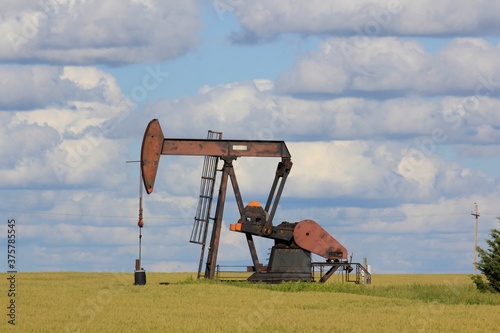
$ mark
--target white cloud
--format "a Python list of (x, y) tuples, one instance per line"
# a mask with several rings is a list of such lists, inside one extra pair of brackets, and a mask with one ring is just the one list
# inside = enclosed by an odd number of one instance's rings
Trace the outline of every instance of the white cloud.
[[(360, 258), (367, 255), (377, 271), (394, 272), (394, 259), (411, 264), (398, 266), (398, 270), (409, 272), (421, 269), (432, 269), (424, 262), (412, 261), (413, 252), (393, 252), (411, 241), (436, 253), (453, 249), (454, 242), (418, 239), (407, 235), (448, 232), (467, 240), (462, 234), (469, 212), (450, 226), (447, 222), (471, 201), (481, 201), (484, 208), (494, 211), (497, 187), (496, 182), (477, 172), (440, 158), (439, 141), (429, 144), (428, 129), (447, 124), (448, 145), (459, 139), (464, 133), (450, 127), (455, 123), (433, 120), (433, 114), (462, 100), (452, 97), (435, 101), (402, 98), (377, 101), (354, 98), (342, 98), (323, 101), (303, 100), (275, 94), (273, 89), (260, 89), (252, 82), (205, 88), (199, 94), (176, 101), (163, 101), (140, 116), (150, 119), (159, 115), (166, 136), (204, 137), (207, 129), (227, 129), (224, 138), (286, 139), (294, 163), (275, 223), (281, 218), (293, 221), (309, 218), (315, 219)], [(23, 231), (28, 242), (38, 244), (37, 254), (28, 264), (42, 270), (74, 267), (85, 270), (120, 270), (133, 265), (137, 247), (137, 181), (135, 168), (126, 171), (124, 151), (120, 151), (121, 137), (106, 137), (67, 175), (63, 183), (44, 175), (43, 164), (51, 160), (43, 153), (37, 157), (38, 169), (23, 168), (21, 164), (5, 164), (4, 169), (19, 176), (6, 186), (44, 182), (44, 187), (63, 186), (63, 191), (19, 191), (6, 203), (15, 207), (22, 201), (23, 209), (18, 214), (20, 220), (39, 221)], [(196, 271), (199, 249), (188, 243), (196, 207), (202, 158), (164, 156), (161, 161), (155, 193), (144, 198), (145, 216), (143, 266), (149, 271)], [(110, 97), (97, 102), (95, 107), (78, 109), (79, 117), (73, 117), (71, 108), (48, 111), (44, 119), (44, 110), (2, 113), (3, 124), (11, 124), (12, 136), (24, 124), (38, 130), (37, 140), (27, 140), (22, 146), (24, 151), (9, 150), (16, 156), (32, 156), (37, 151), (69, 151), (69, 147), (90, 139), (85, 135), (87, 126), (98, 126), (103, 119), (127, 112), (127, 108), (116, 109)], [(244, 201), (266, 199), (275, 170), (277, 159), (241, 158), (234, 162)], [(243, 236), (226, 230), (229, 223), (234, 223), (237, 213), (230, 200), (227, 205), (220, 249), (220, 263), (251, 262)], [(109, 92), (100, 96), (120, 96), (119, 90), (110, 89), (114, 80), (106, 75), (89, 69), (90, 76), (65, 71), (65, 80), (74, 79), (74, 92), (96, 89)], [(494, 128), (497, 99), (482, 99), (477, 115), (490, 119)], [(391, 140), (411, 131), (423, 142)], [(261, 242), (257, 249), (263, 262), (270, 242)], [(480, 124), (464, 114), (461, 121), (472, 129)], [(124, 117), (125, 126), (138, 127), (137, 117)], [(394, 235), (387, 246), (379, 248), (389, 231)], [(399, 173), (396, 183), (388, 183), (387, 174)], [(336, 140), (335, 135), (364, 138), (356, 140)], [(380, 254), (375, 258), (369, 258), (374, 248)], [(310, 141), (299, 140), (315, 132)], [(53, 247), (54, 243), (65, 249), (64, 253)], [(140, 141), (141, 135), (135, 135), (132, 140)], [(79, 186), (69, 192), (67, 186)], [(51, 264), (39, 266), (45, 260)], [(71, 259), (74, 266), (65, 264)], [(47, 125), (38, 125), (43, 119)]]
[[(137, 253), (138, 229), (137, 167), (124, 162), (138, 157), (143, 131), (150, 118), (159, 118), (166, 137), (204, 138), (208, 129), (224, 132), (223, 138), (286, 140), (294, 163), (275, 221), (314, 218), (359, 258), (367, 256), (378, 272), (432, 270), (451, 261), (454, 270), (468, 270), (463, 258), (471, 257), (471, 202), (479, 202), (482, 216), (480, 240), (494, 224), (498, 209), (498, 180), (462, 160), (477, 158), (484, 164), (499, 152), (499, 48), (480, 38), (457, 38), (433, 53), (415, 40), (380, 36), (391, 35), (495, 35), (498, 28), (494, 6), (481, 2), (464, 6), (427, 2), (409, 3), (387, 17), (390, 3), (372, 1), (331, 3), (323, 2), (230, 2), (245, 31), (240, 37), (267, 39), (286, 33), (350, 36), (361, 30), (359, 37), (325, 39), (317, 50), (297, 60), (296, 65), (276, 81), (251, 77), (248, 81), (202, 86), (197, 94), (138, 106), (139, 112), (133, 112), (133, 102), (121, 90), (114, 76), (92, 66), (73, 67), (64, 64), (121, 64), (177, 57), (197, 45), (200, 25), (196, 1), (162, 3), (152, 0), (81, 2), (57, 0), (47, 7), (24, 0), (2, 5), (0, 32), (9, 38), (0, 41), (0, 62), (16, 64), (0, 66), (0, 89), (4, 95), (0, 107), (0, 184), (5, 212), (19, 220), (26, 259), (23, 265), (39, 270), (132, 270)], [(161, 161), (154, 194), (144, 197), (143, 264), (147, 271), (195, 271), (198, 265), (199, 247), (188, 243), (198, 198), (202, 158), (164, 156)], [(244, 201), (257, 200), (265, 203), (279, 159), (239, 158), (234, 164)], [(244, 235), (228, 231), (227, 226), (239, 217), (229, 188), (219, 257), (222, 261), (251, 263)], [(272, 240), (255, 240), (262, 262)], [(52, 66), (29, 65), (25, 63), (56, 63)], [(436, 259), (430, 264), (421, 252)]]
[(296, 94), (319, 94), (369, 96), (377, 94), (378, 98), (405, 95), (422, 95), (426, 96), (447, 95), (465, 95), (498, 96), (500, 92), (500, 66), (496, 60), (500, 55), (500, 48), (480, 39), (455, 39), (436, 53), (431, 53), (425, 50), (423, 45), (416, 41), (388, 37), (361, 40), (356, 38), (339, 38), (323, 41), (318, 51), (314, 51), (299, 61), (292, 70), (281, 75), (276, 82), (276, 89), (281, 92)]
[[(160, 118), (166, 136), (204, 138), (208, 129), (224, 132), (223, 137), (234, 139), (259, 139), (268, 140), (277, 139), (298, 141), (331, 140), (395, 140), (404, 141), (408, 145), (436, 153), (436, 148), (442, 144), (481, 143), (496, 144), (500, 136), (497, 110), (500, 105), (500, 100), (495, 97), (487, 97), (484, 89), (479, 96), (474, 94), (475, 88), (471, 90), (472, 95), (461, 97), (446, 96), (439, 98), (431, 98), (407, 96), (377, 100), (358, 97), (332, 97), (328, 99), (304, 99), (280, 94), (274, 90), (259, 91), (251, 82), (212, 87), (207, 87), (197, 95), (176, 100), (163, 100), (147, 108), (146, 113), (150, 118)], [(499, 87), (493, 88), (493, 92), (500, 91)]]
[(198, 34), (201, 26), (198, 15), (197, 1), (139, 1), (133, 0), (125, 1), (113, 0), (104, 2), (98, 1), (69, 1), (63, 0), (34, 2), (27, 0), (21, 0), (3, 9), (0, 24), (0, 32), (4, 37), (0, 43), (0, 60), (8, 62), (33, 62), (83, 65), (100, 63), (109, 64), (117, 64), (161, 60), (176, 57), (190, 50), (199, 43)]
[(60, 79), (62, 73), (61, 68), (40, 66), (35, 67), (19, 66), (2, 66), (0, 68), (2, 75), (2, 79), (0, 82), (0, 88), (4, 94), (4, 97), (0, 103), (0, 109), (7, 110), (23, 110), (46, 106), (49, 104), (58, 104), (70, 96), (76, 89), (73, 83)]
[[(48, 67), (42, 66), (22, 67), (0, 66), (0, 71), (6, 78), (2, 88), (6, 97), (5, 102), (0, 105), (2, 126), (5, 130), (1, 132), (0, 172), (3, 186), (27, 187), (45, 185), (55, 185), (65, 182), (69, 184), (91, 184), (95, 179), (110, 184), (120, 180), (120, 176), (112, 172), (108, 175), (100, 172), (104, 165), (113, 165), (128, 148), (121, 143), (110, 138), (121, 136), (114, 133), (115, 129), (131, 111), (131, 103), (122, 93), (113, 77), (93, 67)], [(20, 109), (26, 110), (19, 112), (13, 112)]]
[(303, 2), (298, 2), (294, 0), (264, 1), (230, 1), (229, 9), (224, 9), (234, 13), (242, 25), (242, 31), (232, 36), (234, 40), (241, 42), (252, 42), (258, 39), (270, 39), (280, 34), (293, 33), (304, 35), (318, 34), (344, 36), (353, 35), (375, 37), (391, 35), (408, 36), (461, 36), (498, 35), (499, 25), (496, 14), (500, 9), (500, 3), (485, 0), (473, 1), (460, 1), (444, 0), (438, 2), (429, 0), (414, 2), (387, 0), (367, 0), (351, 2), (332, 2), (318, 0)]
[(166, 124), (164, 131), (165, 135), (172, 137), (205, 137), (208, 129), (225, 132), (222, 137), (246, 139), (269, 139), (274, 136), (276, 131), (282, 131), (283, 124), (282, 119), (276, 118), (281, 116), (271, 95), (270, 85), (266, 84), (264, 90), (262, 84), (267, 81), (257, 81), (257, 83), (235, 83), (220, 85), (213, 87), (204, 86), (196, 96), (174, 100), (162, 100), (146, 109), (147, 114), (152, 118), (159, 118), (161, 123)]
[(104, 103), (115, 104), (124, 103), (121, 91), (114, 77), (93, 67), (84, 67), (34, 66), (10, 66), (0, 66), (0, 72), (2, 76), (0, 83), (0, 88), (4, 95), (0, 104), (0, 110), (30, 110), (43, 109), (50, 107), (84, 108), (86, 106), (90, 107)]

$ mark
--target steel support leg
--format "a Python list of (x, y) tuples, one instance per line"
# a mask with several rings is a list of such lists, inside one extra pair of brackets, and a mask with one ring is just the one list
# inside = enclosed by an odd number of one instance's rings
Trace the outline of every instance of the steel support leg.
[(214, 221), (206, 266), (205, 274), (205, 278), (212, 279), (214, 278), (220, 237), (221, 228), (227, 189), (228, 178), (229, 172), (232, 167), (232, 163), (230, 160), (229, 162), (225, 161), (222, 173), (221, 180)]
[[(278, 165), (272, 187), (271, 189), (266, 203), (265, 210), (269, 215), (269, 219), (266, 224), (264, 228), (270, 231), (275, 213), (285, 184), (287, 178), (293, 164), (291, 160), (287, 159), (283, 159)], [(278, 186), (277, 192), (275, 191)]]
[[(244, 205), (239, 187), (233, 166), (228, 171), (231, 182), (235, 196), (236, 201), (241, 218), (244, 210)], [(246, 234), (247, 243), (248, 245), (254, 266), (255, 271), (258, 272), (261, 265), (259, 261), (256, 249), (254, 243), (253, 238), (251, 234)]]

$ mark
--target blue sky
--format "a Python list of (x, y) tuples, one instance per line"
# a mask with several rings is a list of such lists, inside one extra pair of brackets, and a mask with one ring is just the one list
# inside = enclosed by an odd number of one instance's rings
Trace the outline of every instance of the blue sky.
[[(166, 136), (204, 138), (208, 129), (223, 131), (225, 138), (286, 140), (294, 163), (275, 221), (316, 220), (348, 249), (355, 262), (367, 257), (375, 273), (472, 273), (474, 222), (471, 212), (476, 201), (480, 212), (479, 243), (483, 247), (491, 229), (498, 226), (499, 206), (500, 130), (500, 2), (480, 0), (474, 2), (440, 1), (299, 1), (294, 0), (254, 1), (228, 0), (203, 1), (111, 0), (105, 2), (60, 0), (35, 2), (24, 0), (0, 5), (0, 74), (0, 127), (0, 217), (18, 221), (19, 270), (29, 271), (132, 271), (138, 252), (138, 165), (125, 162), (138, 159), (143, 132), (149, 120), (158, 117)], [(196, 271), (200, 248), (188, 242), (196, 206), (203, 159), (190, 157), (162, 157), (155, 192), (144, 199), (143, 266), (147, 271)], [(277, 160), (252, 158), (234, 163), (245, 203), (254, 200), (265, 201)], [(227, 230), (238, 218), (233, 198), (228, 198), (219, 256), (220, 264), (251, 264), (244, 236)], [(260, 258), (264, 261), (272, 242), (260, 238), (257, 242)]]
[[(217, 11), (212, 4), (203, 4), (200, 20), (206, 28), (199, 32), (204, 43), (198, 46), (196, 51), (175, 59), (169, 59), (160, 63), (162, 70), (169, 73), (170, 79), (151, 93), (147, 100), (156, 100), (166, 98), (175, 98), (195, 94), (204, 85), (214, 86), (223, 83), (249, 81), (258, 78), (276, 79), (284, 70), (293, 68), (294, 61), (306, 52), (315, 49), (320, 39), (314, 36), (307, 37), (291, 36), (284, 37), (272, 43), (263, 43), (257, 47), (253, 45), (236, 45), (228, 42), (228, 34), (239, 29), (239, 22), (230, 11)], [(119, 81), (120, 86), (123, 91), (130, 91), (144, 75), (144, 63), (129, 65), (126, 71), (121, 67), (102, 67), (106, 71), (113, 74)], [(249, 67), (250, 63), (259, 64)]]

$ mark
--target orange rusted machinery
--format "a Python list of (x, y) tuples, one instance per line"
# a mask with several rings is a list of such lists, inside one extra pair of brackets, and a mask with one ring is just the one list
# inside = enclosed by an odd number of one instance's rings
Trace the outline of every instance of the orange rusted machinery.
[(242, 216), (238, 222), (230, 225), (230, 230), (267, 238), (274, 239), (275, 243), (272, 247), (268, 265), (264, 270), (260, 267), (254, 268), (255, 272), (248, 280), (252, 281), (275, 282), (300, 280), (309, 281), (313, 280), (311, 253), (317, 254), (333, 264), (337, 268), (344, 265), (350, 268), (347, 262), (347, 250), (327, 232), (313, 220), (303, 220), (295, 223), (283, 222), (276, 226), (269, 225), (269, 216), (258, 202), (252, 201), (244, 208)]
[[(321, 282), (326, 281), (339, 267), (351, 272), (351, 265), (347, 261), (348, 251), (317, 223), (311, 220), (305, 220), (293, 223), (283, 222), (276, 226), (273, 225), (273, 219), (288, 175), (292, 166), (291, 156), (284, 141), (240, 140), (204, 139), (183, 139), (165, 138), (158, 120), (154, 118), (147, 126), (142, 144), (141, 155), (141, 169), (144, 185), (148, 194), (153, 192), (155, 180), (161, 155), (190, 155), (216, 158), (215, 167), (220, 159), (224, 162), (221, 179), (205, 271), (205, 278), (214, 279), (228, 180), (231, 182), (240, 215), (239, 222), (230, 225), (230, 231), (245, 233), (253, 263), (252, 269), (254, 273), (248, 280), (253, 281), (275, 282), (301, 280), (311, 282), (314, 278), (314, 264), (311, 259), (311, 252), (326, 259), (325, 263), (320, 263), (321, 268), (327, 266), (330, 270), (325, 274), (321, 274)], [(262, 157), (281, 157), (276, 170), (275, 177), (265, 207), (254, 201), (244, 206), (232, 162), (238, 158), (247, 156)], [(265, 267), (259, 261), (252, 236), (257, 236), (275, 240), (268, 263)], [(202, 226), (196, 219), (193, 233), (202, 234), (201, 241), (192, 241), (203, 245), (198, 276), (199, 278), (208, 224), (208, 218), (203, 220)], [(203, 177), (214, 180), (216, 168), (214, 170), (214, 177)], [(210, 195), (199, 195), (204, 198)]]

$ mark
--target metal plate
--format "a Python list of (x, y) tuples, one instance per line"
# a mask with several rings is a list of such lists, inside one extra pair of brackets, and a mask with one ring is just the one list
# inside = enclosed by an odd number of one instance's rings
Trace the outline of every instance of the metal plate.
[(343, 245), (342, 245), (317, 223), (312, 220), (305, 220), (298, 222), (294, 230), (294, 241), (302, 248), (328, 259), (347, 259), (348, 252)]
[(141, 153), (141, 169), (142, 177), (146, 191), (149, 194), (153, 192), (154, 185), (163, 144), (164, 140), (164, 136), (161, 128), (158, 119), (152, 119), (148, 125), (145, 132), (142, 144)]

